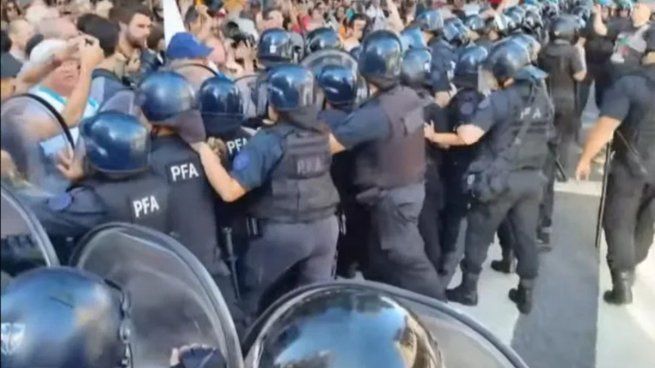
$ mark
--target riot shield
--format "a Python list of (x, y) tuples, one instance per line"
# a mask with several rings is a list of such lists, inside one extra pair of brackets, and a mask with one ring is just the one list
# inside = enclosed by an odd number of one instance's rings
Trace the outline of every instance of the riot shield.
[(228, 367), (243, 367), (242, 358), (236, 330), (222, 295), (209, 274), (197, 259), (183, 246), (173, 239), (159, 232), (135, 225), (116, 223), (111, 223), (95, 229), (82, 239), (71, 263), (77, 267), (94, 273), (121, 286), (129, 295), (131, 303), (130, 313), (133, 326), (134, 367), (149, 368), (168, 366), (169, 357), (173, 348), (195, 343), (208, 345), (217, 348), (225, 359)]
[(195, 63), (190, 63), (186, 64), (181, 64), (172, 66), (169, 70), (176, 72), (185, 77), (185, 78), (193, 87), (195, 92), (198, 92), (201, 86), (204, 81), (217, 75), (217, 72), (213, 70), (207, 66), (203, 64)]
[(104, 101), (99, 108), (98, 112), (114, 111), (134, 116), (138, 116), (140, 112), (138, 105), (136, 102), (136, 93), (133, 89), (125, 88), (115, 93)]
[[(310, 54), (305, 57), (300, 64), (305, 67), (311, 70), (315, 76), (319, 75), (321, 71), (325, 66), (334, 65), (352, 69), (358, 77), (358, 87), (356, 104), (358, 104), (369, 98), (369, 93), (368, 86), (364, 79), (358, 74), (358, 64), (356, 59), (348, 53), (344, 51), (333, 49), (324, 49)], [(322, 106), (322, 101), (318, 100), (319, 106)]]
[(1, 242), (0, 249), (2, 264), (2, 288), (15, 276), (20, 273), (36, 267), (51, 266), (58, 266), (59, 262), (54, 249), (46, 233), (32, 212), (22, 204), (10, 190), (3, 185), (1, 189)]
[(259, 92), (257, 86), (258, 75), (254, 74), (252, 75), (243, 76), (235, 80), (235, 85), (240, 91), (242, 96), (243, 104), (244, 117), (248, 119), (249, 118), (254, 118), (258, 117), (257, 105), (258, 97)]
[(1, 122), (1, 145), (3, 153), (2, 180), (5, 184), (11, 187), (17, 183), (26, 182), (49, 193), (61, 193), (68, 187), (69, 183), (59, 172), (56, 168), (56, 157), (59, 152), (66, 149), (72, 149), (78, 135), (77, 127), (70, 130), (57, 111), (37, 96), (29, 95), (17, 95), (3, 102), (0, 112)]
[(261, 340), (266, 334), (266, 326), (272, 321), (282, 315), (294, 304), (317, 293), (322, 293), (344, 287), (355, 286), (382, 293), (394, 299), (418, 316), (437, 342), (446, 367), (470, 367), (503, 368), (511, 367), (528, 368), (522, 359), (510, 348), (504, 345), (487, 330), (478, 323), (444, 303), (415, 293), (391, 286), (368, 281), (335, 281), (328, 283), (313, 285), (298, 289), (282, 297), (267, 309), (251, 328), (242, 343), (242, 348), (246, 354), (246, 368), (252, 368), (248, 364), (252, 359), (252, 355), (256, 354)]

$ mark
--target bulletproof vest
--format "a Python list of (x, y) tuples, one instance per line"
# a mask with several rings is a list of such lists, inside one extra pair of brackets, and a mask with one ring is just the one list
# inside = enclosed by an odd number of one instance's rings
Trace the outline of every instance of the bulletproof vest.
[(632, 94), (636, 100), (631, 106), (627, 116), (617, 130), (612, 144), (616, 154), (616, 158), (628, 164), (633, 174), (638, 177), (645, 177), (655, 181), (655, 65), (647, 68), (642, 67), (638, 73), (632, 74), (643, 80), (644, 86), (634, 86), (636, 91), (646, 90), (650, 93), (643, 94), (637, 93)]
[(265, 128), (269, 134), (277, 135), (282, 141), (283, 153), (281, 158), (273, 170), (268, 181), (253, 194), (253, 202), (250, 208), (251, 214), (257, 218), (287, 223), (308, 222), (325, 218), (335, 214), (336, 206), (339, 200), (337, 191), (330, 176), (331, 157), (328, 134), (299, 128), (285, 122), (280, 122), (269, 128)]
[[(413, 90), (403, 86), (397, 86), (380, 94), (366, 104), (375, 103), (375, 108), (381, 108), (390, 125), (389, 136), (385, 138), (363, 143), (357, 148), (355, 160), (356, 173), (355, 184), (360, 188), (365, 190), (375, 187), (383, 189), (390, 189), (420, 182), (424, 179), (426, 161), (425, 152), (425, 143), (423, 127), (424, 121), (424, 101), (419, 98)], [(381, 124), (386, 122), (375, 122)]]
[[(504, 156), (511, 166), (510, 170), (537, 169), (542, 169), (549, 152), (547, 144), (553, 124), (554, 112), (547, 93), (544, 88), (539, 88), (540, 82), (518, 82), (503, 91), (506, 95), (509, 120), (499, 125), (498, 129), (493, 135), (490, 143), (494, 157)], [(524, 123), (529, 127), (525, 135), (518, 144), (512, 145)]]
[(558, 111), (568, 111), (573, 112), (575, 108), (575, 81), (573, 78), (571, 67), (571, 59), (574, 55), (573, 47), (569, 42), (557, 40), (548, 44), (541, 53), (540, 62), (542, 69), (549, 74), (547, 84), (555, 106)]
[[(473, 89), (467, 88), (459, 91), (453, 98), (450, 103), (448, 110), (448, 131), (455, 132), (460, 125), (464, 124), (471, 123), (475, 114), (478, 105), (485, 96)], [(470, 164), (476, 156), (478, 144), (470, 146), (451, 147), (447, 150), (444, 150), (444, 163), (450, 168), (457, 168), (464, 171)]]
[(155, 173), (167, 182), (170, 194), (169, 201), (171, 208), (169, 212), (169, 221), (173, 236), (191, 251), (211, 273), (220, 259), (217, 237), (217, 226), (214, 203), (216, 199), (214, 192), (206, 178), (202, 165), (197, 154), (178, 136), (154, 137), (152, 144), (152, 149), (150, 157), (150, 165)]
[(219, 137), (224, 143), (226, 147), (228, 156), (228, 162), (224, 163), (227, 164), (226, 169), (231, 169), (231, 164), (233, 160), (242, 148), (246, 145), (248, 140), (253, 136), (245, 130), (241, 128), (234, 131), (219, 135)]
[(142, 225), (166, 233), (170, 232), (168, 217), (170, 211), (169, 194), (166, 183), (153, 173), (149, 171), (144, 173), (121, 180), (110, 180), (90, 179), (85, 181), (80, 185), (92, 188), (105, 204), (108, 216), (108, 221), (118, 221)]

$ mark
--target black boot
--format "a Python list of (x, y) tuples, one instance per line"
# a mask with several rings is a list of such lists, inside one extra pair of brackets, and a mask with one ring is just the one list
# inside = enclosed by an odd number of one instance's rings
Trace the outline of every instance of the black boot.
[(631, 288), (634, 281), (634, 274), (629, 271), (612, 271), (612, 275), (613, 289), (605, 292), (604, 299), (607, 303), (619, 305), (632, 303), (633, 296)]
[(509, 274), (515, 272), (516, 263), (513, 255), (513, 251), (509, 253), (503, 253), (502, 260), (495, 260), (491, 262), (491, 268), (498, 272)]
[(533, 294), (534, 280), (522, 279), (519, 283), (518, 288), (510, 290), (508, 295), (510, 300), (511, 300), (516, 304), (519, 311), (524, 314), (529, 314), (532, 308), (533, 302)]
[(455, 302), (465, 305), (472, 306), (477, 305), (478, 301), (477, 286), (479, 275), (465, 272), (462, 277), (462, 282), (459, 286), (454, 289), (447, 289), (446, 292), (447, 300)]

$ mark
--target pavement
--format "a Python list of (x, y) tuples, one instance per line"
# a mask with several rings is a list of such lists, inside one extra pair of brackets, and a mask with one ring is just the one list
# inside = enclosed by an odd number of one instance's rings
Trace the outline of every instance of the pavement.
[[(534, 309), (528, 316), (521, 315), (507, 296), (508, 291), (517, 285), (519, 277), (495, 272), (488, 266), (491, 260), (500, 258), (500, 249), (497, 242), (491, 247), (479, 284), (479, 306), (467, 307), (452, 303), (450, 305), (478, 320), (503, 341), (513, 347), (532, 368), (655, 368), (655, 251), (651, 250), (648, 259), (638, 267), (633, 304), (625, 306), (611, 306), (602, 300), (602, 293), (612, 287), (605, 259), (607, 246), (603, 238), (598, 250), (594, 243), (597, 217), (601, 188), (601, 168), (597, 166), (593, 181), (557, 183), (553, 232), (551, 241), (552, 251), (540, 254), (540, 275), (536, 283)], [(597, 108), (590, 103), (584, 113), (584, 130), (592, 126), (597, 115)], [(459, 283), (460, 275), (455, 275), (451, 288)]]

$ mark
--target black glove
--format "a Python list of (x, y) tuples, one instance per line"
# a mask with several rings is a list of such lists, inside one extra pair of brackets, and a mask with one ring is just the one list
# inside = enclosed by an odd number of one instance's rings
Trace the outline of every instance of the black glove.
[(176, 118), (176, 129), (178, 134), (186, 143), (191, 144), (206, 141), (206, 134), (204, 125), (201, 114), (198, 110), (190, 110), (180, 114)]
[(220, 353), (216, 348), (205, 346), (194, 346), (190, 347), (181, 347), (179, 353), (179, 363), (171, 368), (227, 368), (227, 363)]

